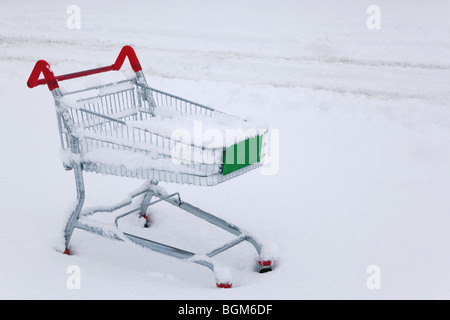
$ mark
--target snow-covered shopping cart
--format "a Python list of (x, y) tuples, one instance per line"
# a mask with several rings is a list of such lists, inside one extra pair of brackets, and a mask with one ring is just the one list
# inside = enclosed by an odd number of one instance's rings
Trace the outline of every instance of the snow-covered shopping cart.
[[(258, 272), (272, 271), (275, 257), (251, 234), (228, 222), (182, 200), (179, 193), (168, 193), (157, 184), (161, 182), (213, 186), (238, 176), (260, 166), (264, 156), (264, 149), (267, 130), (254, 123), (150, 87), (145, 80), (140, 64), (132, 47), (124, 46), (113, 65), (63, 75), (55, 76), (47, 62), (43, 60), (37, 62), (27, 82), (29, 88), (46, 84), (54, 97), (61, 143), (61, 155), (65, 169), (74, 171), (77, 194), (77, 200), (65, 228), (65, 253), (69, 253), (69, 242), (75, 228), (80, 229), (110, 238), (135, 243), (161, 253), (208, 267), (215, 273), (217, 287), (231, 287), (231, 274), (228, 268), (219, 266), (212, 257), (244, 241), (253, 245), (259, 255), (256, 264)], [(134, 213), (147, 220), (150, 207), (162, 201), (168, 203), (235, 235), (233, 239), (209, 252), (197, 253), (188, 251), (119, 230), (119, 220)], [(85, 197), (83, 171), (126, 177), (145, 179), (144, 185), (118, 204), (94, 209), (83, 208)], [(125, 80), (69, 91), (60, 89), (59, 82), (91, 75), (120, 70), (127, 57), (133, 71)], [(113, 226), (91, 221), (90, 217), (101, 212), (116, 213)], [(210, 134), (208, 139), (203, 139), (205, 128)]]

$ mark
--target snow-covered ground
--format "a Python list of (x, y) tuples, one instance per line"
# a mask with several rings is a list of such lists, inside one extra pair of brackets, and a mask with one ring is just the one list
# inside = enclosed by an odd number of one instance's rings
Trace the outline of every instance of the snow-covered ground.
[[(0, 110), (1, 117), (0, 298), (50, 299), (203, 299), (450, 298), (450, 43), (449, 2), (368, 1), (209, 1), (205, 0), (133, 1), (76, 1), (81, 10), (81, 30), (67, 29), (69, 1), (1, 1), (0, 8)], [(279, 152), (271, 155), (279, 161), (279, 169), (270, 174), (257, 170), (212, 188), (160, 184), (169, 191), (179, 191), (185, 200), (249, 230), (261, 239), (278, 244), (279, 258), (274, 272), (263, 274), (254, 273), (253, 265), (256, 255), (249, 244), (241, 244), (219, 258), (233, 271), (233, 289), (217, 290), (212, 273), (206, 268), (161, 255), (140, 247), (76, 231), (71, 242), (73, 255), (61, 255), (61, 234), (68, 210), (75, 198), (73, 173), (64, 171), (59, 156), (59, 139), (52, 96), (45, 87), (29, 89), (25, 83), (37, 59), (47, 59), (56, 75), (112, 64), (122, 46), (128, 44), (134, 47), (150, 85), (238, 116), (256, 116), (266, 121), (273, 132), (279, 132)], [(152, 212), (154, 220), (147, 237), (175, 244), (208, 248), (228, 238), (222, 233), (163, 204)], [(140, 180), (86, 174), (87, 206), (115, 203), (142, 184)], [(368, 5), (377, 4), (381, 10), (381, 30), (369, 30), (366, 25)], [(81, 288), (69, 290), (66, 283), (74, 264), (81, 271)], [(368, 270), (379, 270), (381, 289), (369, 290), (366, 281), (373, 276)]]

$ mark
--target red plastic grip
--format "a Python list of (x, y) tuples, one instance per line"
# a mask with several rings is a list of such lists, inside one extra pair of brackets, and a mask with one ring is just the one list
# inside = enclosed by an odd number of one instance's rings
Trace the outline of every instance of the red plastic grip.
[[(30, 88), (40, 85), (47, 84), (50, 91), (54, 90), (55, 88), (59, 88), (58, 81), (62, 81), (109, 71), (117, 71), (121, 68), (126, 57), (128, 57), (131, 67), (136, 72), (143, 70), (133, 48), (130, 46), (124, 46), (120, 52), (114, 64), (108, 66), (82, 71), (63, 75), (55, 76), (52, 71), (49, 64), (44, 60), (39, 60), (36, 64), (27, 82), (27, 86)], [(44, 79), (38, 79), (42, 72), (44, 76)]]
[(124, 46), (118, 56), (114, 64), (114, 70), (118, 71), (121, 67), (122, 66), (126, 56), (129, 59), (132, 69), (136, 72), (143, 70), (136, 55), (134, 49), (130, 46)]
[[(51, 69), (49, 64), (44, 60), (40, 60), (38, 61), (37, 61), (27, 82), (28, 87), (31, 88), (41, 84), (47, 84), (51, 92), (54, 89), (59, 87), (55, 77)], [(38, 80), (41, 73), (43, 73), (45, 79), (39, 80)]]

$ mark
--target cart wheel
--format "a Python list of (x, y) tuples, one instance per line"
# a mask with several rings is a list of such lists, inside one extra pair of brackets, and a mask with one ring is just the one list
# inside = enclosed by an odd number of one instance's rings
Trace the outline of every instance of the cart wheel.
[(145, 228), (149, 228), (150, 226), (150, 218), (147, 214), (143, 216), (142, 216), (145, 220), (144, 226)]
[(216, 286), (219, 288), (223, 288), (227, 289), (232, 287), (232, 283), (216, 283)]
[(262, 261), (264, 260), (258, 260), (258, 265), (257, 265), (259, 274), (260, 273), (264, 273), (269, 272), (273, 270), (273, 266), (274, 262), (270, 260)]

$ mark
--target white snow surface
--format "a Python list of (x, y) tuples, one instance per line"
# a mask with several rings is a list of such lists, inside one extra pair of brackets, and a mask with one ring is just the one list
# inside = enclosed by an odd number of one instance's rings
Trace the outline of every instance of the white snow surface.
[[(0, 94), (1, 132), (0, 299), (421, 299), (450, 299), (450, 38), (450, 2), (443, 0), (429, 2), (380, 0), (381, 30), (369, 30), (366, 25), (368, 1), (233, 0), (225, 1), (190, 0), (76, 1), (81, 10), (81, 30), (71, 30), (66, 27), (68, 1), (1, 1), (0, 6)], [(52, 95), (44, 86), (30, 89), (25, 84), (36, 60), (47, 59), (56, 75), (113, 64), (123, 45), (133, 45), (149, 85), (243, 118), (254, 116), (268, 122), (269, 138), (279, 136), (279, 151), (266, 166), (212, 188), (160, 184), (169, 193), (179, 191), (182, 199), (242, 227), (277, 249), (278, 258), (273, 273), (255, 273), (256, 251), (244, 243), (216, 257), (219, 265), (230, 269), (234, 283), (231, 289), (216, 289), (213, 273), (205, 267), (171, 258), (126, 242), (113, 241), (76, 229), (71, 241), (72, 256), (63, 255), (62, 232), (76, 195), (73, 172), (64, 170), (59, 155), (59, 138)], [(151, 239), (203, 254), (234, 237), (165, 203), (152, 208), (150, 229), (142, 228), (142, 221), (133, 215), (123, 219), (123, 226)], [(144, 183), (136, 179), (86, 174), (87, 208), (116, 204)], [(381, 288), (368, 290), (369, 266), (379, 266)], [(66, 286), (73, 265), (80, 267), (80, 289), (70, 289)], [(130, 77), (128, 62), (119, 76)], [(72, 81), (64, 81), (60, 87), (70, 90)], [(106, 214), (98, 219), (112, 223), (113, 219)], [(99, 76), (103, 84), (113, 74)]]

